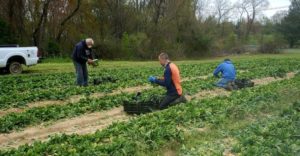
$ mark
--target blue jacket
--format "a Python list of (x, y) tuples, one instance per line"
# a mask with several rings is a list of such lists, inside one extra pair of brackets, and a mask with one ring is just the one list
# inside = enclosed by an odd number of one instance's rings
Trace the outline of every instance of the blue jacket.
[(221, 71), (222, 75), (222, 79), (223, 78), (231, 80), (235, 80), (236, 75), (236, 71), (234, 66), (232, 62), (230, 61), (225, 61), (219, 65), (218, 66), (215, 70), (213, 74), (214, 74), (214, 76), (218, 77), (218, 76)]
[(165, 66), (164, 77), (163, 79), (158, 79), (154, 82), (157, 84), (166, 87), (167, 91), (167, 95), (174, 96), (172, 95), (177, 95), (181, 96), (182, 94), (182, 90), (179, 70), (177, 66), (174, 64), (170, 62)]
[(75, 61), (82, 64), (86, 63), (88, 59), (92, 59), (92, 51), (89, 47), (88, 49), (86, 42), (84, 41), (85, 40), (81, 41), (75, 45), (75, 47), (73, 51), (72, 57), (73, 61)]

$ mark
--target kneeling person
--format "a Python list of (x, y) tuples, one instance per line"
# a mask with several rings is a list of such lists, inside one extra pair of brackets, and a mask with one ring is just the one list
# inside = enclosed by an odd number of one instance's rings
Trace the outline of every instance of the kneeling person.
[(229, 90), (233, 90), (233, 88), (232, 84), (234, 81), (236, 77), (236, 71), (234, 66), (230, 59), (225, 59), (224, 62), (219, 65), (218, 66), (215, 70), (213, 74), (214, 76), (219, 78), (219, 73), (221, 73), (222, 77), (216, 84), (216, 86)]
[(182, 93), (183, 92), (182, 89), (180, 81), (180, 73), (178, 68), (175, 64), (170, 62), (168, 55), (165, 53), (161, 53), (159, 56), (159, 60), (161, 65), (165, 68), (164, 75), (163, 79), (156, 79), (158, 78), (152, 76), (148, 78), (151, 83), (154, 83), (164, 87), (167, 89), (167, 94), (166, 96), (160, 104), (159, 107), (159, 109), (164, 109), (172, 105), (183, 102), (186, 102), (186, 100)]

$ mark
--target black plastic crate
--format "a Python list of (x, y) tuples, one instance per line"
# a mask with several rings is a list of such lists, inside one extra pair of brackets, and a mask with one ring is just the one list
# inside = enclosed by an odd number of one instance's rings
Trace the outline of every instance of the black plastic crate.
[(236, 79), (234, 82), (234, 83), (237, 87), (239, 89), (250, 87), (253, 87), (254, 86), (254, 82), (250, 81), (252, 80), (246, 79)]
[(123, 101), (123, 105), (124, 111), (128, 113), (129, 114), (142, 114), (152, 112), (159, 109), (158, 108), (159, 104), (162, 98), (162, 96), (160, 95), (155, 95), (147, 96), (147, 95), (143, 97), (141, 92), (138, 92), (137, 94), (130, 99)]
[(139, 103), (134, 103), (126, 101), (123, 103), (124, 111), (127, 112), (129, 114), (142, 114), (151, 112), (155, 110), (155, 107), (152, 105), (145, 104)]

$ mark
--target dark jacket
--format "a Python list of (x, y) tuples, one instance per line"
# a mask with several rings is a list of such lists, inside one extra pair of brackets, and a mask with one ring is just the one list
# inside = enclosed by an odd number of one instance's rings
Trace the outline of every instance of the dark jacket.
[(165, 67), (164, 75), (164, 79), (159, 80), (159, 79), (155, 81), (155, 83), (160, 85), (166, 87), (167, 91), (167, 95), (174, 96), (172, 95), (177, 95), (181, 96), (182, 94), (182, 89), (180, 81), (180, 73), (178, 67), (174, 64), (170, 62)]
[(76, 44), (74, 49), (73, 52), (72, 57), (73, 61), (75, 61), (82, 64), (86, 63), (88, 59), (92, 59), (92, 49), (88, 48), (86, 43), (85, 40), (82, 41)]
[(236, 71), (234, 66), (232, 62), (228, 60), (229, 61), (225, 61), (218, 66), (215, 70), (213, 74), (214, 74), (214, 76), (218, 77), (218, 75), (221, 71), (222, 75), (222, 79), (223, 78), (230, 80), (234, 80), (236, 76)]

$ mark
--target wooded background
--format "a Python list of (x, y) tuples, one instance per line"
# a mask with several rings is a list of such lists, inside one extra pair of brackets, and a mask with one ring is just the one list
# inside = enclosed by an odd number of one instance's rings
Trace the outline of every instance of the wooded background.
[(234, 4), (227, 0), (8, 0), (0, 0), (0, 44), (19, 44), (23, 46), (37, 45), (45, 58), (54, 56), (69, 57), (75, 44), (86, 37), (92, 37), (95, 41), (94, 53), (104, 59), (156, 59), (158, 53), (162, 50), (177, 58), (192, 58), (213, 55), (221, 55), (231, 53), (243, 53), (254, 47), (255, 51), (267, 53), (275, 53), (280, 48), (299, 46), (300, 32), (300, 0), (291, 0), (291, 5), (289, 11), (279, 12), (271, 18), (264, 17), (261, 12), (269, 7), (269, 0), (240, 0)]

